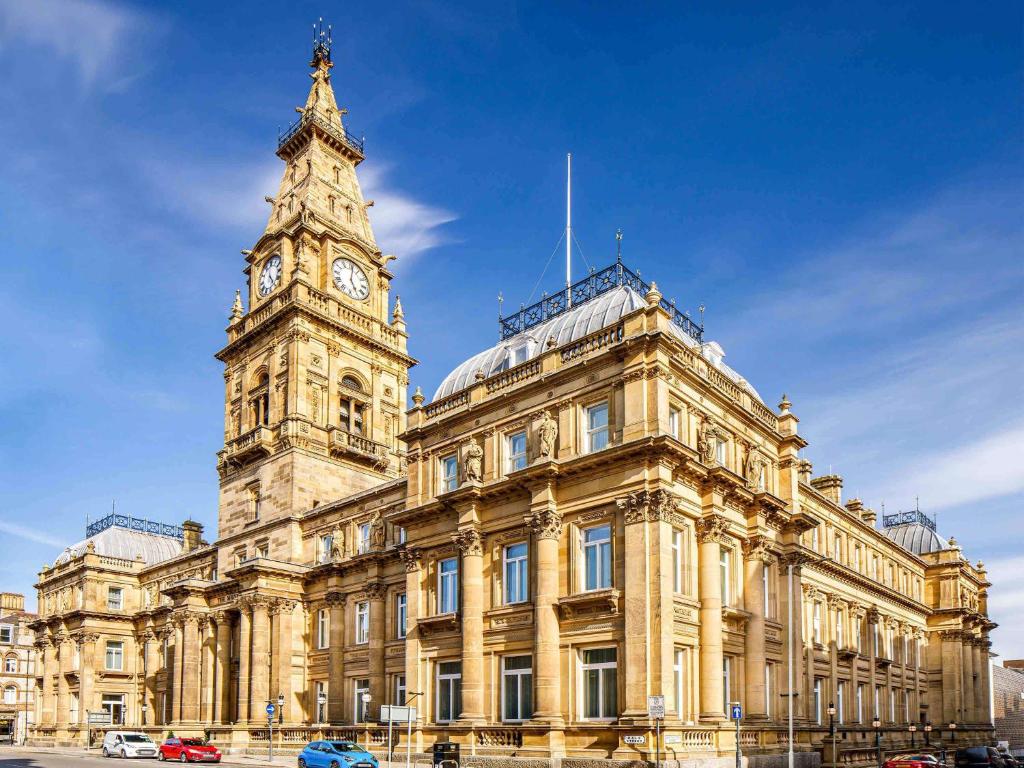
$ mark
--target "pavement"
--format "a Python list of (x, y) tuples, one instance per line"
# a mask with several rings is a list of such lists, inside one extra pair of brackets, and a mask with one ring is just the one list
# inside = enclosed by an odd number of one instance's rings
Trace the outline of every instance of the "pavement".
[[(121, 761), (111, 758), (104, 758), (99, 749), (87, 749), (79, 747), (42, 747), (1, 745), (0, 750), (0, 768), (131, 768), (126, 765), (118, 765)], [(224, 754), (220, 765), (246, 766), (253, 768), (260, 766), (285, 766), (295, 768), (297, 757), (295, 752), (279, 756), (275, 754), (272, 762), (265, 756), (257, 757), (248, 755)], [(150, 767), (155, 768), (156, 760), (148, 758), (137, 758), (129, 762), (138, 762), (142, 764), (138, 768)], [(382, 760), (379, 768), (406, 768), (406, 762), (397, 760), (390, 764)], [(413, 768), (427, 768), (429, 763), (414, 763)]]

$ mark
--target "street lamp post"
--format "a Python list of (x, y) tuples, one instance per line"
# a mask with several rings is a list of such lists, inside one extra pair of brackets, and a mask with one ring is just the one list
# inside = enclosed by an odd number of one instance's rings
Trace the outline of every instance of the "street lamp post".
[[(791, 556), (787, 565), (788, 594), (787, 659), (787, 671), (788, 727), (788, 768), (794, 768), (795, 761), (794, 746), (794, 627), (794, 588), (795, 558)], [(800, 566), (821, 562), (831, 559), (827, 556), (801, 558)]]
[(932, 726), (930, 721), (927, 721), (923, 728), (924, 732), (924, 736), (926, 749), (930, 749), (930, 734), (932, 730)]
[[(365, 691), (361, 696), (361, 699), (364, 706), (363, 709), (361, 721), (365, 724), (369, 715), (369, 706), (372, 699), (371, 694)], [(368, 728), (366, 728), (365, 733), (367, 752), (369, 752), (370, 744), (370, 736)]]
[(277, 698), (278, 715), (278, 719), (279, 725), (283, 725), (283, 711), (285, 700), (284, 694), (279, 694)]
[(875, 744), (877, 756), (877, 760), (879, 768), (882, 768), (882, 761), (881, 734), (880, 730), (881, 722), (877, 714), (873, 717), (872, 726), (874, 728), (875, 736)]
[(911, 751), (915, 750), (916, 746), (915, 738), (916, 736), (917, 727), (915, 724), (911, 724), (908, 729), (911, 735)]
[(838, 758), (836, 753), (837, 747), (836, 741), (837, 735), (834, 719), (837, 711), (834, 702), (830, 702), (828, 706), (827, 712), (829, 716), (829, 733), (832, 743), (832, 765), (838, 765)]
[(317, 718), (318, 722), (322, 723), (324, 719), (323, 716), (328, 698), (326, 694), (321, 691), (317, 697), (317, 702), (318, 706), (317, 711)]

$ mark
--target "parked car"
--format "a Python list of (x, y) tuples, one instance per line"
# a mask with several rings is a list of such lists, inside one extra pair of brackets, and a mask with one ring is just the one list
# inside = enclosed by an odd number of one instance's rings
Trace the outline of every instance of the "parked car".
[(936, 768), (940, 765), (939, 761), (934, 755), (921, 753), (908, 753), (896, 755), (887, 759), (883, 764), (883, 768)]
[(298, 768), (378, 768), (378, 759), (358, 745), (347, 741), (312, 741), (300, 753), (298, 757)]
[(160, 745), (157, 756), (159, 760), (177, 760), (181, 762), (220, 762), (222, 756), (220, 751), (215, 746), (197, 738), (184, 738), (170, 737)]
[(157, 754), (157, 746), (146, 733), (127, 731), (108, 731), (104, 737), (102, 745), (102, 753), (104, 757), (134, 758), (139, 757), (153, 758)]
[(983, 746), (977, 746), (957, 749), (955, 759), (955, 768), (1011, 768), (995, 748)]

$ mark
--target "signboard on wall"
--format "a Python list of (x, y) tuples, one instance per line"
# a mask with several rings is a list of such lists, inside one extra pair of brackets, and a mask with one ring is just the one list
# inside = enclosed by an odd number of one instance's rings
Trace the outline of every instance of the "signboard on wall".
[(380, 710), (380, 721), (387, 721), (404, 723), (416, 720), (416, 708), (408, 706), (388, 705), (381, 705)]
[(645, 736), (641, 735), (625, 735), (623, 738), (625, 744), (636, 745), (640, 745), (644, 744), (646, 740)]
[(108, 725), (112, 724), (112, 719), (111, 712), (106, 710), (95, 712), (92, 711), (88, 712), (88, 719), (87, 721), (89, 725)]

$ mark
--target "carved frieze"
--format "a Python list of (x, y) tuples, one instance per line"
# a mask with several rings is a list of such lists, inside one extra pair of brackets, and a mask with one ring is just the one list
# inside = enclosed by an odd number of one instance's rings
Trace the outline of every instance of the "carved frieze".
[(465, 528), (460, 530), (452, 536), (452, 540), (464, 556), (482, 556), (483, 553), (482, 540), (479, 530), (472, 528)]
[(534, 511), (527, 522), (537, 539), (559, 539), (562, 531), (562, 517), (557, 511), (548, 509)]
[(625, 523), (629, 524), (644, 521), (669, 521), (674, 511), (679, 505), (680, 497), (662, 489), (656, 489), (652, 491), (644, 490), (616, 499), (616, 506), (623, 511)]

